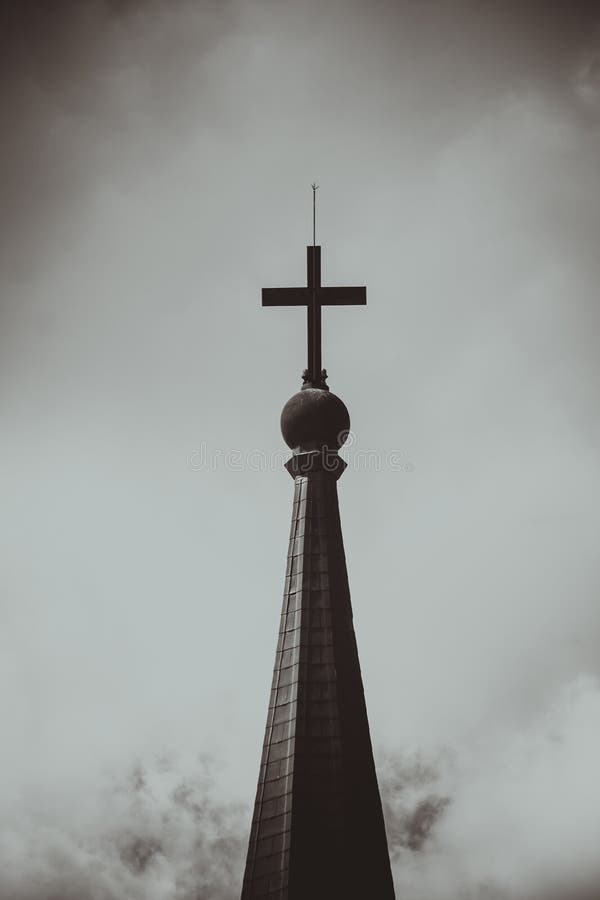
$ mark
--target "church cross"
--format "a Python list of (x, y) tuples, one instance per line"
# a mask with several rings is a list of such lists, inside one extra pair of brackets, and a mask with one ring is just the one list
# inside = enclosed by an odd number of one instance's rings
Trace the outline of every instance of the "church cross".
[(262, 288), (262, 306), (307, 306), (307, 369), (304, 375), (305, 386), (327, 388), (322, 368), (321, 331), (321, 310), (323, 305), (366, 305), (366, 287), (322, 287), (321, 282), (321, 247), (314, 244), (314, 192), (317, 186), (313, 186), (313, 245), (307, 247), (307, 287), (275, 288)]

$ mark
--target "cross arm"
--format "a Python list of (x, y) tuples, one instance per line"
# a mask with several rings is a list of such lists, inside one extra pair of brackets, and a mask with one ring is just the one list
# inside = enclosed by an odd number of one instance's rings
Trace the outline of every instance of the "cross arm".
[[(262, 306), (307, 306), (313, 296), (313, 288), (262, 288)], [(366, 305), (366, 286), (358, 287), (325, 287), (317, 288), (315, 292), (319, 305)]]
[(318, 289), (317, 292), (322, 305), (366, 305), (366, 287), (361, 286), (359, 287), (326, 287)]
[(307, 288), (262, 288), (262, 306), (306, 306), (312, 296), (312, 291)]

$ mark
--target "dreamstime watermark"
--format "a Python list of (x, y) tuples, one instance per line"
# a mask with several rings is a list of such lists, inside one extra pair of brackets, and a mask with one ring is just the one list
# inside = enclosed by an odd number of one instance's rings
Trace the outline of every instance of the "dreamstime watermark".
[[(204, 440), (188, 457), (188, 467), (194, 471), (204, 471), (215, 472), (219, 470), (234, 472), (266, 472), (280, 470), (290, 458), (292, 451), (285, 449), (267, 450), (256, 448), (242, 449), (230, 448), (226, 449), (210, 447)], [(344, 460), (349, 468), (358, 471), (388, 471), (411, 473), (415, 470), (415, 465), (407, 456), (406, 452), (396, 449), (385, 451), (370, 449), (362, 449), (356, 446), (356, 434), (349, 430), (342, 448)], [(337, 454), (334, 450), (323, 450), (324, 469), (328, 468), (328, 459), (333, 470), (336, 464)]]

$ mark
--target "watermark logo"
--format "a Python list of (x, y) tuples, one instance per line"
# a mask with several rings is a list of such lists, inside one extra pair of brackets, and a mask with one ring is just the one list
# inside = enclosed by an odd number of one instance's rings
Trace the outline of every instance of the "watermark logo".
[[(214, 472), (221, 470), (232, 472), (265, 472), (281, 470), (290, 457), (290, 451), (286, 449), (265, 450), (258, 448), (244, 449), (211, 447), (205, 440), (188, 455), (188, 466), (191, 470)], [(355, 432), (351, 430), (343, 432), (344, 441), (341, 454), (349, 469), (361, 471), (413, 473), (415, 469), (415, 465), (406, 452), (398, 449), (382, 450), (364, 449), (359, 446)], [(328, 452), (335, 455), (333, 450)]]

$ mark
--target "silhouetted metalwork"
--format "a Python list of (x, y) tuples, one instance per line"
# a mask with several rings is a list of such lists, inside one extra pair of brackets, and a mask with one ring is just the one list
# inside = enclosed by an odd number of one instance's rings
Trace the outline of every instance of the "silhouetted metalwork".
[(282, 434), (294, 453), (285, 467), (294, 480), (294, 497), (280, 629), (241, 900), (395, 900), (383, 815), (374, 763), (353, 621), (337, 496), (337, 482), (347, 465), (338, 453), (351, 425), (345, 404), (321, 383), (320, 310), (323, 303), (366, 303), (365, 288), (322, 288), (320, 284), (320, 247), (308, 247), (308, 288), (263, 290), (263, 305), (308, 305), (309, 370), (303, 388), (286, 403), (281, 418)]
[(321, 246), (307, 246), (307, 287), (277, 288), (262, 288), (262, 306), (307, 306), (307, 375), (305, 383), (307, 387), (326, 387), (322, 374), (321, 325), (321, 308), (325, 305), (366, 305), (366, 287), (322, 287), (321, 282)]

